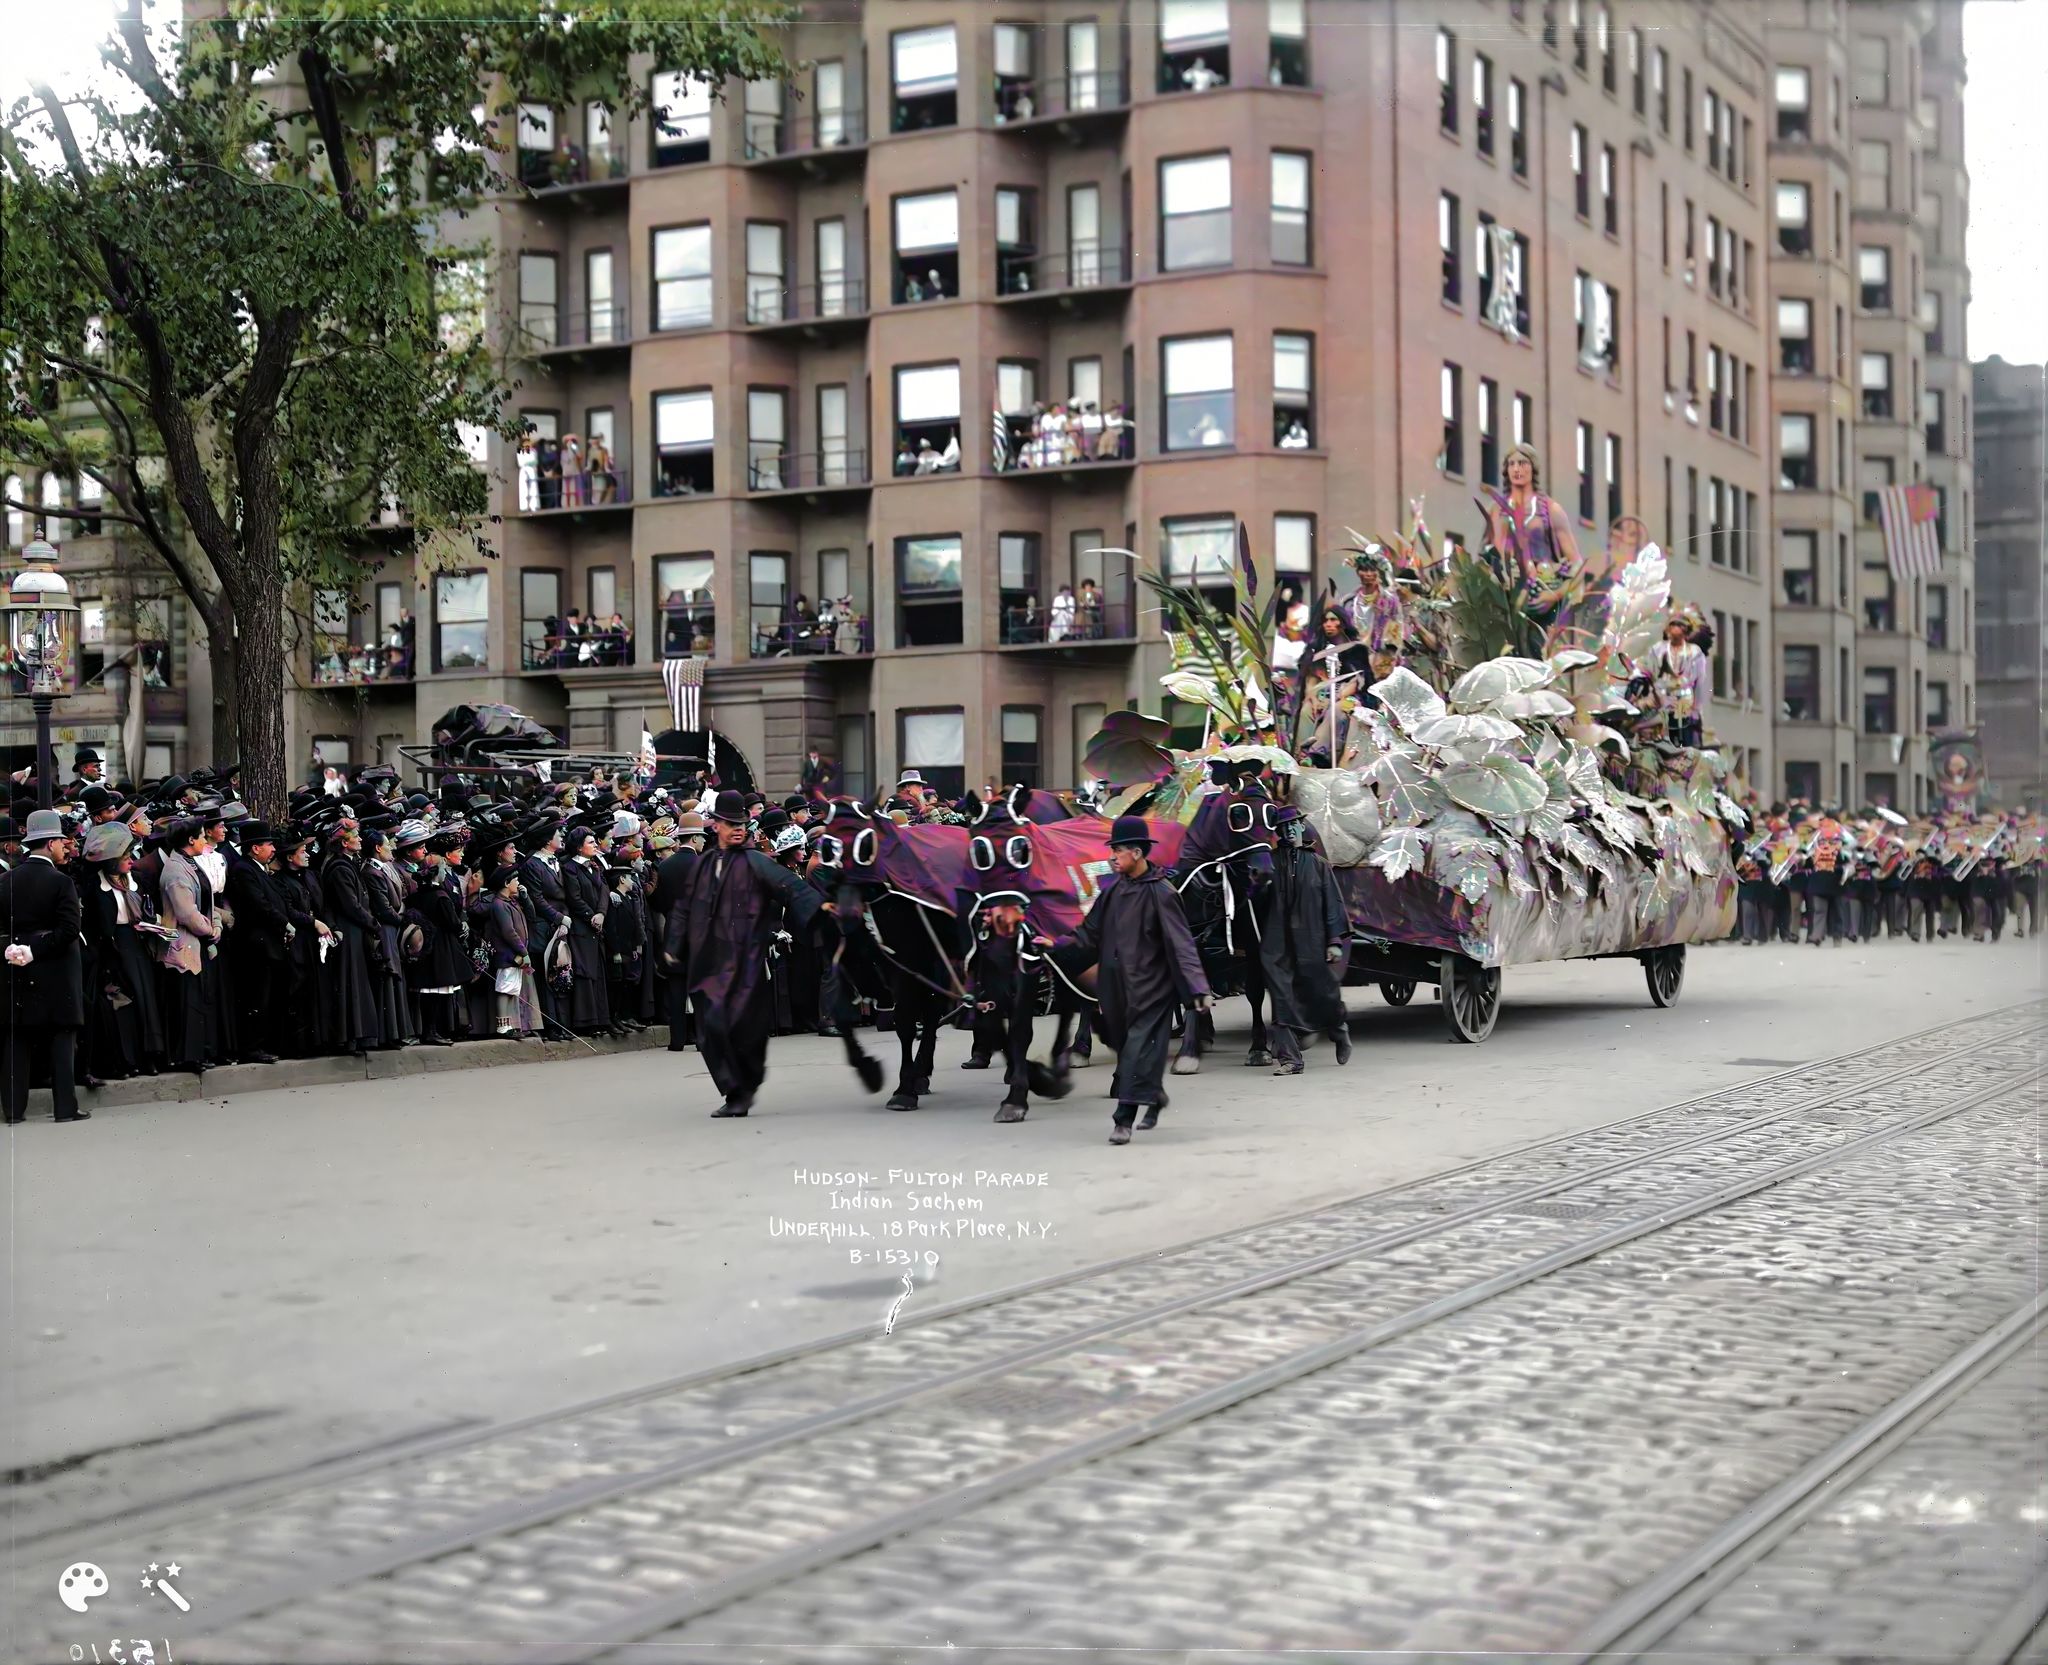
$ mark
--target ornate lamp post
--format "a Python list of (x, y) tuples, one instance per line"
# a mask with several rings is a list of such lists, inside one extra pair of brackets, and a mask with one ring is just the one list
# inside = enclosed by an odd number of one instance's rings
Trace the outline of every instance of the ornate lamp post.
[(48, 542), (38, 538), (23, 549), (24, 569), (12, 579), (6, 609), (12, 671), (32, 701), (37, 727), (37, 799), (40, 809), (53, 807), (56, 776), (51, 743), (51, 715), (54, 698), (69, 692), (79, 610), (66, 582), (56, 569), (58, 550)]

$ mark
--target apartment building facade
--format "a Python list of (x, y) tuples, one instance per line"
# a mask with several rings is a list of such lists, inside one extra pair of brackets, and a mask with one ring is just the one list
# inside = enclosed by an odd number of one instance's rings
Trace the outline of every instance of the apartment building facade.
[(1976, 618), (1979, 732), (1993, 800), (2008, 806), (2048, 803), (2048, 687), (2044, 687), (2044, 651), (2048, 651), (2048, 465), (2048, 366), (2009, 364), (1996, 356), (1973, 366), (1975, 414), (1974, 459), (1977, 490), (1976, 554), (1979, 601)]
[[(1772, 392), (1777, 424), (1777, 794), (1851, 805), (1876, 802), (1916, 811), (1929, 804), (1928, 751), (1932, 737), (1976, 725), (1971, 395), (1966, 337), (1968, 184), (1963, 152), (1961, 8), (1931, 4), (1862, 5), (1806, 0), (1772, 12), (1771, 282), (1776, 339)], [(1937, 495), (1941, 572), (1901, 581), (1889, 568), (1877, 504), (1883, 486), (1926, 481)]]

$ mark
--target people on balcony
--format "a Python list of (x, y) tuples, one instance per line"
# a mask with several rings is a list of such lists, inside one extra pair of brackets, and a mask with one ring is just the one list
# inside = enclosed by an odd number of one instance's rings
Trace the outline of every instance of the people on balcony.
[(1030, 413), (1006, 418), (1012, 438), (1012, 467), (1029, 468), (1065, 467), (1088, 462), (1128, 459), (1134, 429), (1124, 405), (1116, 404), (1105, 411), (1093, 400), (1034, 405)]
[(1047, 632), (1047, 641), (1054, 642), (1065, 640), (1073, 636), (1077, 630), (1078, 602), (1071, 585), (1062, 584), (1052, 601), (1050, 620)]

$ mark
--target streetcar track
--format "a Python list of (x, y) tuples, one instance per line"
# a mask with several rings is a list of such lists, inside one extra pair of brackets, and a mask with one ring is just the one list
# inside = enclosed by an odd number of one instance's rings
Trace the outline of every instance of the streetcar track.
[[(1349, 1259), (1384, 1252), (1563, 1191), (1809, 1111), (1837, 1098), (1888, 1084), (2037, 1032), (2042, 1001), (2031, 998), (1734, 1082), (1612, 1122), (1562, 1132), (1373, 1192), (1303, 1207), (1248, 1226), (1231, 1227), (1160, 1250), (1145, 1250), (932, 1306), (898, 1321), (898, 1334), (1060, 1287), (1083, 1284), (1127, 1269), (1191, 1255), (1222, 1243), (1344, 1210), (1393, 1202), (1412, 1193), (1567, 1144), (1617, 1132), (1797, 1075), (1841, 1066), (1952, 1031), (2026, 1012), (2031, 1019), (1944, 1052), (1866, 1078), (1834, 1084), (1787, 1107), (1714, 1126), (1695, 1135), (1428, 1219), (1222, 1286), (1079, 1329), (996, 1360), (877, 1394), (853, 1407), (788, 1422), (625, 1481), (606, 1477), (606, 1490), (683, 1477), (703, 1465), (718, 1465), (992, 1375), (1026, 1367), (1065, 1349), (1304, 1277)], [(12, 1537), (20, 1547), (118, 1522), (127, 1537), (169, 1521), (213, 1520), (369, 1474), (469, 1451), (524, 1432), (768, 1372), (874, 1339), (873, 1324), (857, 1329), (507, 1421), (425, 1435), (405, 1449), (346, 1453), (271, 1476), (212, 1487), (99, 1519), (69, 1522)], [(569, 1486), (548, 1498), (572, 1497), (570, 1507), (600, 1499)], [(263, 1609), (226, 1604), (235, 1619)], [(419, 1557), (411, 1556), (374, 1569), (385, 1571)]]
[(2005, 1665), (2037, 1660), (2048, 1654), (2048, 1573), (2041, 1574), (1997, 1619), (1965, 1660), (1965, 1665)]
[(953, 1488), (781, 1552), (566, 1638), (507, 1655), (513, 1665), (576, 1665), (761, 1592), (1198, 1422), (1640, 1238), (1877, 1148), (2041, 1081), (2048, 1068), (2034, 1067), (1843, 1143), (1724, 1184), (1685, 1202), (1651, 1211), (1380, 1321), (1191, 1395), (1133, 1421), (1017, 1464), (985, 1479)]
[[(714, 1471), (1057, 1358), (1067, 1353), (1187, 1314), (1237, 1301), (1344, 1264), (1409, 1246), (1545, 1198), (1796, 1118), (1839, 1097), (1864, 1093), (1984, 1052), (2031, 1033), (2024, 1024), (1859, 1080), (1829, 1086), (1760, 1115), (1719, 1123), (1663, 1144), (1388, 1229), (1284, 1264), (1076, 1328), (989, 1359), (889, 1389), (826, 1411), (795, 1417), (627, 1474), (601, 1474), (527, 1498), (479, 1510), (440, 1530), (391, 1541), (358, 1555), (325, 1560), (317, 1578), (276, 1581), (242, 1597), (210, 1600), (208, 1618), (221, 1627), (330, 1591), (343, 1589), (641, 1491)], [(1499, 1156), (1347, 1203), (1327, 1204), (1286, 1218), (1302, 1219), (1385, 1198), (1504, 1160)], [(1760, 1085), (1743, 1082), (1629, 1119), (1636, 1123)], [(1944, 1024), (1852, 1053), (1850, 1059), (1912, 1042), (1958, 1025)], [(1228, 1231), (1172, 1251), (1175, 1256), (1284, 1222)], [(1510, 1157), (1629, 1124), (1608, 1124), (1505, 1153)], [(1102, 1276), (1106, 1268), (1094, 1267), (1012, 1293)], [(1155, 1252), (1109, 1263), (1107, 1271), (1164, 1258)], [(2022, 1073), (1984, 1090), (2001, 1091), (2025, 1077)], [(768, 1368), (757, 1360), (727, 1376)], [(961, 1303), (962, 1311), (989, 1304), (985, 1298)], [(401, 1460), (409, 1464), (433, 1453), (409, 1452)], [(851, 1340), (873, 1341), (872, 1325)], [(1835, 1061), (1821, 1060), (1797, 1069), (1810, 1070)], [(535, 1421), (563, 1421), (560, 1413)]]
[[(1578, 1664), (1646, 1655), (1709, 1601), (1760, 1562), (1839, 1494), (1857, 1483), (1980, 1382), (2038, 1338), (2048, 1321), (2048, 1294), (2039, 1294), (1861, 1423), (1793, 1475), (1745, 1507), (1695, 1549), (1634, 1589), (1583, 1628), (1559, 1655)], [(2037, 1582), (1985, 1636), (1979, 1653), (2003, 1662), (2048, 1613), (2048, 1577)]]

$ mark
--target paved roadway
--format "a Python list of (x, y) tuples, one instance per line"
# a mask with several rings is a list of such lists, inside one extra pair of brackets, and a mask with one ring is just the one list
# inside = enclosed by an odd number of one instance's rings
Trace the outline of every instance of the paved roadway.
[[(659, 1657), (893, 1659), (925, 1646), (1027, 1659), (1075, 1648), (1528, 1649), (1666, 1644), (1694, 1652), (2007, 1653), (2039, 1643), (2044, 1405), (2036, 1294), (2042, 1048), (2038, 944), (1698, 951), (1682, 1003), (1657, 1013), (1626, 962), (1512, 972), (1499, 1030), (1482, 1049), (1448, 1046), (1426, 990), (1401, 1013), (1356, 990), (1362, 1044), (1351, 1068), (1277, 1082), (1223, 1054), (1129, 1150), (1106, 1146), (1105, 1069), (1018, 1128), (989, 1125), (998, 1083), (959, 1071), (952, 1036), (927, 1111), (898, 1117), (861, 1098), (825, 1042), (778, 1043), (769, 1091), (749, 1122), (714, 1122), (700, 1066), (662, 1054), (428, 1078), (384, 1098), (337, 1087), (111, 1111), (86, 1128), (15, 1131), (6, 1326), (7, 1658), (56, 1658), (89, 1631), (53, 1598), (62, 1564), (181, 1558), (196, 1611), (169, 1633), (180, 1659)], [(858, 1329), (857, 1343), (691, 1384), (674, 1379)], [(166, 1604), (118, 1587), (108, 1607), (162, 1636)], [(863, 1244), (771, 1235), (771, 1219), (870, 1230)], [(891, 1264), (849, 1265), (853, 1247), (920, 1257), (910, 1293)]]

